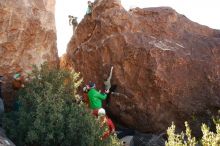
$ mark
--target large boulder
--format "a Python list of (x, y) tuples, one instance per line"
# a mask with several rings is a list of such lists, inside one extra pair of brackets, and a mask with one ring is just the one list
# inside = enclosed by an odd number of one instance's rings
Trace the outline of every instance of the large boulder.
[(92, 15), (86, 15), (78, 26), (75, 34), (72, 38), (68, 45), (68, 50), (62, 65), (66, 67), (72, 67), (81, 73), (86, 84), (90, 80), (97, 83), (98, 88), (102, 88), (103, 80), (110, 70), (112, 64), (114, 68), (112, 83), (117, 85), (117, 92), (121, 93), (119, 97), (112, 95), (110, 107), (111, 114), (120, 122), (130, 127), (135, 128), (144, 132), (158, 132), (166, 130), (173, 120), (179, 128), (183, 128), (185, 119), (189, 121), (198, 129), (200, 123), (208, 121), (208, 117), (216, 112), (220, 107), (220, 30), (215, 30), (191, 21), (171, 8), (165, 7), (141, 9), (137, 8), (127, 11), (122, 6), (119, 0), (96, 0)]
[(58, 62), (58, 56), (56, 44), (56, 39), (55, 16), (55, 0), (1, 0), (0, 3), (0, 67), (0, 75), (4, 75), (5, 80), (7, 81), (3, 90), (7, 101), (11, 94), (11, 85), (10, 81), (16, 69), (22, 70), (26, 73), (30, 72), (33, 64), (39, 65), (45, 61), (57, 64)]

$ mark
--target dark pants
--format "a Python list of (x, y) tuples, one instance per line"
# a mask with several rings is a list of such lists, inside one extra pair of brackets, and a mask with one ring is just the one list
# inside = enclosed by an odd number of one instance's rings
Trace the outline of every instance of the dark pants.
[(116, 130), (118, 131), (117, 137), (120, 139), (126, 136), (132, 136), (136, 133), (135, 132), (133, 129), (123, 128), (118, 127)]
[(0, 86), (0, 126), (2, 126), (2, 119), (4, 111), (4, 105), (2, 93), (1, 88), (1, 83)]
[(2, 93), (2, 86), (0, 82), (0, 98), (4, 99), (3, 98)]
[(2, 93), (1, 84), (0, 82), (0, 115), (1, 117), (4, 112), (4, 105)]
[(0, 118), (4, 112), (4, 102), (2, 98), (0, 98)]

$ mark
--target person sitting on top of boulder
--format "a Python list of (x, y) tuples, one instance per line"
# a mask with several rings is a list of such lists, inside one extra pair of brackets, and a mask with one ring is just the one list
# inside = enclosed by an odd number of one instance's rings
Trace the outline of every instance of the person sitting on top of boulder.
[(78, 18), (70, 15), (68, 16), (69, 18), (69, 25), (71, 26), (72, 24), (73, 30), (73, 36), (75, 33), (75, 31), (78, 25), (77, 19)]
[(90, 1), (88, 1), (88, 6), (86, 14), (89, 15), (92, 13), (93, 3)]
[(108, 92), (109, 94), (109, 90), (105, 90), (105, 93), (101, 93), (94, 88), (96, 88), (96, 84), (92, 82), (89, 82), (88, 86), (87, 84), (87, 89), (89, 89), (88, 93), (90, 108), (94, 111), (92, 112), (97, 112), (101, 107), (102, 109), (102, 101), (106, 99), (107, 97)]
[(13, 80), (12, 85), (14, 90), (19, 90), (19, 89), (24, 87), (24, 76), (23, 78), (21, 71), (22, 73), (21, 69), (17, 69), (15, 74), (13, 76)]
[(111, 119), (107, 117), (105, 110), (102, 108), (100, 110), (99, 108), (98, 114), (98, 118), (101, 122), (101, 128), (106, 128), (103, 134), (100, 138), (102, 140), (103, 140), (109, 137), (110, 135), (115, 133), (115, 126)]

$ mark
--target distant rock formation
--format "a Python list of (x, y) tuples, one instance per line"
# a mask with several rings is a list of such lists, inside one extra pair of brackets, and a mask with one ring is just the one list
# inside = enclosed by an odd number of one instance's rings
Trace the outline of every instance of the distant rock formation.
[(8, 84), (5, 85), (3, 90), (6, 97), (10, 97), (11, 93), (11, 84), (9, 83), (16, 68), (19, 68), (26, 72), (30, 72), (32, 64), (36, 64), (39, 65), (45, 61), (52, 62), (56, 64), (58, 63), (58, 56), (56, 44), (56, 39), (55, 16), (54, 18), (55, 10), (55, 0), (1, 0), (0, 3), (0, 74), (5, 76), (5, 78)]
[(220, 30), (215, 30), (191, 21), (171, 8), (166, 7), (142, 9), (137, 8), (126, 11), (121, 5), (119, 0), (96, 0), (91, 16), (87, 14), (78, 26), (76, 33), (72, 38), (68, 45), (68, 50), (62, 65), (68, 67), (73, 67), (82, 74), (85, 82), (92, 80), (97, 83), (98, 88), (101, 88), (105, 75), (109, 73), (111, 64), (114, 66), (113, 79), (112, 83), (117, 85), (117, 91), (127, 96), (115, 97), (111, 97), (111, 104), (109, 108), (112, 114), (122, 123), (130, 127), (135, 128), (144, 132), (160, 132), (166, 130), (173, 120), (178, 127), (183, 129), (185, 119), (191, 122), (194, 128), (199, 129), (200, 123), (208, 121), (208, 117), (216, 112), (220, 107)]

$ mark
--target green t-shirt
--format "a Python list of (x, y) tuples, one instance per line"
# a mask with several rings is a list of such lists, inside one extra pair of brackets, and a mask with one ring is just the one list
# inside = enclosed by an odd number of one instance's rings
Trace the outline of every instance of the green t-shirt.
[(107, 97), (107, 95), (99, 92), (95, 89), (93, 88), (89, 90), (88, 95), (90, 104), (90, 108), (93, 109), (97, 109), (102, 108), (102, 100), (105, 100)]

